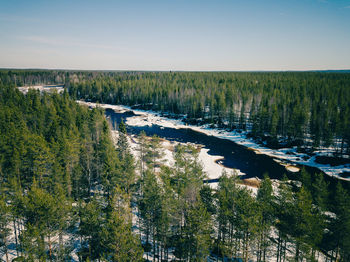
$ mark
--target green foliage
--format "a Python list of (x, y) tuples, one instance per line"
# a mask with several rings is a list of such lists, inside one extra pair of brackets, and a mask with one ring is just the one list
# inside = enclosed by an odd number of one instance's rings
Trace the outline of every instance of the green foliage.
[(271, 230), (274, 220), (276, 214), (274, 208), (274, 203), (275, 199), (272, 186), (272, 183), (268, 176), (269, 175), (265, 175), (263, 180), (258, 190), (257, 197), (257, 203), (260, 210), (260, 215), (258, 225), (258, 235), (259, 233), (258, 242), (258, 261), (266, 261), (266, 258), (269, 246), (272, 244), (270, 240)]
[[(301, 173), (301, 184), (283, 179), (277, 190), (273, 190), (272, 183), (267, 176), (261, 182), (256, 197), (233, 175), (222, 174), (216, 190), (202, 183), (206, 176), (198, 159), (199, 148), (190, 146), (177, 145), (174, 153), (175, 165), (170, 167), (163, 166), (160, 138), (155, 136), (151, 138), (140, 135), (140, 187), (134, 187), (136, 181), (135, 162), (128, 145), (125, 123), (120, 122), (118, 140), (113, 144), (110, 130), (101, 108), (91, 109), (79, 106), (67, 94), (48, 94), (30, 90), (25, 96), (12, 86), (37, 83), (43, 81), (54, 83), (65, 82), (71, 97), (89, 99), (105, 103), (138, 104), (143, 108), (187, 115), (188, 121), (202, 121), (223, 127), (248, 129), (256, 139), (265, 139), (270, 146), (295, 145), (307, 148), (334, 145), (339, 156), (349, 153), (349, 74), (301, 73), (221, 73), (85, 72), (0, 70), (0, 252), (7, 257), (10, 229), (14, 233), (17, 261), (69, 261), (73, 247), (71, 241), (81, 241), (78, 254), (81, 261), (142, 261), (143, 252), (140, 241), (133, 233), (131, 207), (139, 212), (141, 239), (147, 253), (160, 260), (169, 259), (170, 249), (179, 260), (192, 261), (204, 261), (211, 252), (219, 257), (250, 259), (267, 262), (270, 257), (276, 257), (278, 262), (290, 259), (316, 261), (317, 252), (326, 252), (335, 261), (350, 261), (350, 196), (339, 182), (334, 193), (322, 174), (311, 176), (303, 169)], [(272, 232), (277, 230), (277, 238)]]
[(103, 253), (103, 257), (108, 261), (143, 261), (142, 257), (143, 251), (140, 244), (138, 239), (132, 234), (130, 225), (125, 222), (124, 218), (120, 216), (117, 212), (112, 212), (102, 228), (100, 232), (101, 244), (101, 248)]
[(330, 196), (329, 189), (329, 184), (325, 181), (324, 176), (323, 174), (319, 173), (315, 175), (315, 179), (310, 190), (312, 194), (314, 201), (314, 202), (321, 210), (325, 211), (329, 205), (329, 194)]
[[(142, 250), (131, 230), (129, 189), (133, 186), (135, 178), (133, 159), (127, 144), (126, 133), (122, 133), (126, 142), (115, 150), (108, 124), (101, 109), (91, 109), (80, 106), (68, 97), (67, 93), (60, 94), (49, 94), (30, 91), (24, 95), (14, 88), (0, 83), (0, 193), (0, 251), (7, 256), (9, 243), (8, 236), (10, 228), (14, 233), (17, 260), (32, 261), (68, 261), (74, 248), (71, 241), (79, 237), (82, 245), (78, 252), (81, 259), (88, 260), (102, 259), (105, 254), (110, 261), (128, 261), (128, 255), (135, 261), (141, 261)], [(109, 199), (116, 199), (122, 195), (125, 200), (113, 202)], [(123, 208), (116, 207), (123, 202)], [(117, 245), (113, 249), (111, 246), (113, 242)], [(111, 243), (107, 248), (106, 242)]]
[(5, 255), (8, 260), (8, 248), (7, 246), (9, 241), (10, 231), (9, 225), (10, 221), (10, 208), (7, 204), (5, 199), (3, 195), (0, 198), (0, 254)]
[(190, 207), (186, 214), (185, 218), (186, 222), (182, 230), (181, 238), (177, 247), (182, 254), (178, 254), (179, 257), (184, 257), (188, 256), (191, 260), (196, 261), (202, 261), (206, 259), (209, 254), (209, 249), (211, 242), (210, 236), (212, 229), (211, 219), (210, 215), (202, 203), (199, 200), (195, 205)]
[(336, 258), (339, 258), (340, 261), (347, 261), (350, 257), (350, 233), (349, 235), (350, 229), (350, 198), (348, 192), (344, 189), (340, 183), (338, 183), (336, 189), (335, 197), (335, 201), (336, 205), (333, 206), (333, 211), (335, 216), (331, 218), (330, 229), (330, 233), (329, 231), (332, 246), (336, 251)]
[(211, 214), (215, 214), (216, 212), (216, 207), (214, 202), (215, 200), (213, 193), (213, 191), (209, 185), (204, 185), (200, 190), (200, 197), (208, 213), (209, 212)]
[(332, 145), (336, 147), (336, 152), (341, 155), (349, 153), (349, 125), (350, 73), (294, 72), (186, 72), (126, 72), (122, 73), (98, 72), (93, 78), (90, 73), (80, 73), (81, 81), (71, 81), (69, 91), (71, 96), (81, 99), (87, 99), (103, 103), (131, 105), (139, 104), (141, 108), (178, 114), (186, 114), (189, 122), (208, 123), (221, 127), (236, 128), (251, 131), (253, 136), (259, 140), (266, 140), (270, 146), (277, 147), (284, 145), (296, 145), (302, 148), (309, 149)]

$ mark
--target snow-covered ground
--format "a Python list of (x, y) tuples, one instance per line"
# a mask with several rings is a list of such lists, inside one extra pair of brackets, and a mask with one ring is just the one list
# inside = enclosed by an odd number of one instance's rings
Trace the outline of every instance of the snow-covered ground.
[(294, 165), (300, 164), (318, 168), (330, 176), (335, 176), (340, 179), (350, 181), (350, 177), (346, 178), (343, 178), (338, 175), (344, 172), (350, 172), (350, 164), (336, 166), (332, 166), (328, 164), (320, 164), (315, 161), (317, 156), (326, 155), (328, 151), (324, 150), (316, 151), (314, 156), (311, 157), (304, 153), (298, 153), (296, 147), (292, 148), (286, 148), (277, 150), (268, 148), (258, 144), (251, 139), (247, 138), (247, 133), (243, 132), (227, 131), (209, 127), (209, 125), (197, 126), (185, 124), (181, 119), (172, 119), (160, 116), (159, 113), (152, 111), (138, 110), (132, 109), (127, 106), (91, 103), (91, 102), (78, 101), (79, 103), (88, 105), (92, 107), (98, 106), (104, 108), (110, 108), (118, 112), (133, 111), (137, 116), (127, 118), (126, 123), (131, 126), (151, 126), (154, 124), (164, 127), (175, 128), (187, 128), (213, 136), (224, 139), (227, 139), (251, 149), (258, 154), (264, 154), (272, 157), (280, 161), (280, 164), (284, 165), (289, 171), (296, 172), (300, 169)]
[[(200, 147), (198, 158), (201, 164), (206, 175), (207, 179), (218, 179), (222, 174), (224, 170), (228, 175), (232, 174), (241, 176), (246, 174), (237, 169), (225, 167), (219, 163), (221, 158), (222, 160), (222, 156), (217, 155), (212, 155), (208, 153), (209, 149), (205, 148), (201, 145), (195, 144), (191, 144), (195, 146)], [(174, 154), (175, 146), (179, 144), (185, 144), (180, 142), (170, 141), (165, 139), (161, 139), (161, 158), (159, 162), (168, 166), (174, 166), (175, 161), (174, 158)], [(139, 145), (139, 141), (138, 136), (134, 135), (128, 135), (128, 140), (131, 151), (137, 161), (140, 157)], [(250, 178), (245, 180), (246, 183), (240, 184), (240, 186), (244, 186), (251, 190), (254, 195), (256, 195), (258, 190), (257, 186), (260, 181), (258, 178)], [(118, 131), (112, 130), (112, 139), (116, 142), (118, 138)], [(214, 189), (217, 189), (218, 182), (212, 182), (208, 184)]]
[[(71, 233), (66, 233), (61, 237), (63, 238), (63, 242), (64, 248), (68, 247), (71, 248), (70, 254), (70, 259), (65, 260), (65, 261), (74, 262), (78, 262), (79, 260), (78, 255), (78, 251), (80, 248), (81, 243), (80, 242), (80, 238)], [(21, 252), (17, 253), (16, 250), (16, 238), (15, 233), (12, 222), (11, 222), (6, 226), (9, 230), (9, 235), (7, 239), (8, 257), (8, 261), (12, 261), (19, 256), (21, 256)], [(52, 249), (54, 250), (59, 248), (59, 236), (57, 232), (55, 232), (51, 237), (50, 242), (51, 240)], [(0, 252), (0, 261), (7, 261), (6, 259), (6, 255), (5, 253), (1, 254)], [(22, 221), (18, 221), (16, 222), (20, 224), (19, 226), (22, 230), (24, 227), (24, 222)], [(18, 235), (18, 230), (17, 233)]]
[[(208, 154), (209, 149), (201, 148), (198, 157), (203, 167), (203, 171), (207, 174), (208, 179), (215, 179), (219, 178), (224, 170), (228, 173), (234, 172), (239, 175), (243, 175), (245, 174), (239, 171), (241, 170), (230, 168), (225, 167), (217, 163), (217, 160), (221, 159), (221, 156), (215, 156)], [(175, 146), (181, 143), (177, 142), (172, 142), (168, 140), (161, 139), (161, 150), (162, 156), (160, 160), (163, 164), (165, 164), (169, 166), (173, 166), (175, 162), (173, 154)], [(131, 135), (129, 138), (129, 142), (131, 150), (137, 160), (139, 157), (139, 144), (137, 136)], [(117, 133), (114, 130), (113, 133)]]
[[(238, 169), (230, 168), (225, 167), (217, 162), (223, 157), (208, 154), (209, 149), (201, 147), (199, 152), (198, 159), (201, 164), (206, 175), (208, 179), (217, 179), (221, 176), (223, 171), (226, 171), (227, 174), (242, 175), (246, 175)], [(175, 162), (173, 153), (176, 145), (184, 143), (170, 141), (165, 139), (161, 139), (161, 157), (158, 161), (168, 166), (173, 166)], [(131, 152), (134, 156), (136, 160), (140, 157), (139, 145), (139, 141), (137, 135), (129, 135), (128, 140)], [(257, 178), (250, 178), (246, 185), (243, 184), (239, 186), (244, 186), (251, 190), (253, 194), (257, 194), (258, 189), (256, 185), (260, 182)], [(112, 131), (112, 136), (115, 142), (117, 141), (118, 135), (118, 131)], [(217, 188), (218, 182), (212, 182), (208, 184), (213, 188)], [(200, 145), (194, 145), (197, 146), (202, 146)], [(251, 182), (251, 185), (248, 183)]]
[(62, 93), (64, 90), (64, 85), (37, 85), (35, 86), (26, 86), (18, 87), (18, 88), (22, 93), (27, 94), (30, 89), (39, 90), (41, 92), (51, 92), (55, 90), (59, 93)]

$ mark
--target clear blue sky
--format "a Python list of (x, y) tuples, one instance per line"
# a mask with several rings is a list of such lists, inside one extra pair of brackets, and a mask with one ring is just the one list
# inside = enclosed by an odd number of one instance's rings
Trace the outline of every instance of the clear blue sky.
[(131, 0), (119, 1), (106, 1), (72, 0), (68, 1), (0, 0), (0, 67), (13, 68), (103, 69), (110, 70), (302, 70), (325, 69), (350, 69), (350, 0), (281, 0), (277, 1), (261, 0), (252, 1), (190, 0), (135, 1)]

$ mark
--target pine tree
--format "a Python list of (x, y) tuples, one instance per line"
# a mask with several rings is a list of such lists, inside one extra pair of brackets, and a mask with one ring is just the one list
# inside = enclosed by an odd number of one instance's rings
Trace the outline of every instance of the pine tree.
[(139, 206), (140, 214), (142, 218), (143, 230), (146, 236), (146, 246), (145, 251), (148, 252), (148, 246), (150, 246), (150, 241), (152, 241), (152, 245), (153, 249), (152, 252), (154, 257), (156, 250), (156, 241), (157, 229), (156, 227), (159, 222), (162, 213), (161, 198), (159, 187), (156, 176), (153, 172), (148, 170), (145, 175), (142, 188), (143, 192), (142, 193), (142, 197), (140, 200)]
[(322, 232), (321, 221), (318, 213), (314, 213), (314, 208), (312, 205), (312, 200), (311, 195), (303, 186), (296, 195), (296, 199), (294, 208), (293, 212), (294, 218), (294, 222), (291, 226), (293, 231), (292, 230), (292, 234), (295, 239), (296, 245), (295, 260), (298, 261), (304, 257), (309, 260), (315, 260), (313, 252), (310, 253), (311, 248), (315, 247), (321, 240), (322, 236)]
[(270, 237), (271, 229), (274, 219), (274, 200), (272, 184), (270, 178), (266, 175), (265, 175), (258, 190), (257, 199), (258, 205), (260, 209), (261, 215), (258, 228), (259, 233), (258, 248), (258, 261), (266, 261), (267, 257), (268, 248), (271, 243), (269, 239)]
[(238, 214), (236, 211), (236, 202), (235, 200), (239, 191), (237, 184), (236, 177), (232, 175), (229, 178), (227, 174), (224, 170), (219, 181), (217, 193), (218, 208), (216, 221), (218, 229), (218, 235), (216, 241), (216, 253), (221, 256), (238, 257), (238, 240), (237, 242), (238, 235), (237, 228)]
[(211, 242), (210, 235), (212, 231), (212, 224), (210, 215), (199, 199), (198, 201), (194, 206), (190, 207), (185, 217), (186, 222), (183, 228), (183, 232), (182, 239), (183, 246), (181, 249), (184, 254), (181, 256), (187, 257), (192, 261), (205, 261), (209, 253), (209, 249)]
[(124, 220), (117, 212), (113, 211), (108, 218), (106, 222), (102, 227), (99, 235), (99, 239), (101, 239), (101, 248), (103, 253), (103, 257), (108, 261), (143, 261), (142, 257), (143, 251), (138, 240), (132, 233), (130, 229), (130, 225), (126, 224)]
[(143, 250), (142, 249), (138, 239), (131, 231), (131, 218), (127, 216), (130, 212), (129, 207), (129, 197), (119, 188), (117, 188), (108, 202), (108, 208), (106, 209), (106, 213), (99, 235), (102, 257), (109, 261), (142, 261)]
[(102, 210), (100, 205), (97, 200), (93, 198), (89, 203), (81, 203), (79, 211), (79, 217), (80, 221), (79, 226), (79, 233), (83, 246), (79, 253), (80, 258), (84, 260), (88, 259), (92, 260), (100, 258), (102, 249), (101, 248), (100, 234), (101, 226), (103, 223)]
[(69, 228), (75, 219), (73, 211), (71, 199), (66, 197), (66, 193), (61, 184), (57, 184), (54, 191), (55, 193), (55, 205), (56, 207), (54, 220), (49, 235), (58, 235), (58, 247), (56, 256), (61, 260), (68, 259), (68, 255), (66, 251), (67, 249), (71, 249), (71, 247), (67, 247), (68, 243), (65, 243), (63, 237), (65, 232), (67, 232)]
[(331, 222), (330, 226), (331, 238), (334, 242), (333, 243), (335, 253), (333, 256), (335, 260), (346, 261), (350, 258), (350, 237), (348, 233), (350, 229), (350, 199), (349, 195), (342, 186), (339, 181), (336, 187), (335, 198), (335, 203), (337, 203), (333, 208), (335, 215)]
[(238, 219), (237, 222), (237, 230), (241, 236), (243, 248), (242, 252), (243, 254), (243, 261), (248, 262), (251, 255), (251, 251), (250, 248), (252, 243), (255, 239), (258, 232), (258, 222), (260, 219), (261, 214), (259, 212), (257, 203), (255, 199), (252, 195), (252, 192), (245, 188), (241, 188), (237, 196), (236, 202)]
[(292, 191), (291, 187), (286, 176), (285, 175), (280, 183), (276, 197), (276, 207), (275, 207), (277, 219), (275, 225), (278, 231), (277, 248), (277, 255), (276, 253), (277, 262), (285, 261), (286, 257), (286, 250), (287, 244), (290, 240), (290, 236), (292, 235), (292, 226), (290, 225), (295, 225), (294, 206), (293, 208), (294, 202), (294, 195)]
[(10, 225), (10, 209), (6, 202), (4, 195), (0, 196), (0, 254), (5, 255), (6, 259), (6, 262), (9, 262), (8, 248), (10, 232), (9, 223)]
[(216, 213), (216, 207), (214, 202), (214, 198), (213, 191), (209, 185), (203, 185), (203, 186), (200, 190), (200, 195), (201, 201), (205, 207), (208, 213), (212, 215)]
[(327, 210), (329, 197), (328, 184), (324, 179), (324, 174), (320, 173), (316, 174), (315, 173), (315, 178), (313, 183), (312, 186), (312, 191), (311, 191), (313, 196), (314, 202), (322, 211), (326, 211)]
[(121, 121), (119, 125), (119, 135), (117, 143), (118, 155), (120, 160), (124, 159), (125, 155), (129, 153), (129, 147), (127, 139), (127, 132), (126, 127), (123, 121)]
[[(38, 259), (52, 259), (52, 255), (50, 238), (51, 232), (54, 227), (54, 222), (57, 216), (56, 211), (56, 207), (54, 199), (52, 195), (51, 195), (43, 189), (39, 188), (37, 183), (35, 180), (27, 196), (23, 199), (24, 203), (25, 230), (23, 240), (24, 244), (24, 248), (27, 256), (31, 257), (32, 256)], [(46, 249), (46, 243), (45, 238), (49, 239), (48, 240), (48, 245), (49, 250)], [(48, 258), (46, 253), (48, 250)]]
[(139, 137), (139, 147), (140, 155), (139, 159), (140, 165), (140, 169), (141, 177), (143, 177), (145, 171), (146, 155), (147, 146), (146, 139), (146, 133), (143, 131), (141, 131)]
[(129, 146), (127, 139), (126, 127), (123, 121), (119, 124), (119, 134), (116, 151), (117, 149), (118, 160), (117, 167), (118, 179), (117, 183), (121, 186), (125, 188), (126, 192), (129, 193), (132, 185), (136, 182), (135, 166), (134, 159), (130, 151)]

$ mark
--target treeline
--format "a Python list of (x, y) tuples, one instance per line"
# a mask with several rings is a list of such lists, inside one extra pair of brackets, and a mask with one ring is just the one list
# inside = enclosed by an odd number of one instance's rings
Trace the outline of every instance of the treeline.
[[(28, 69), (0, 69), (0, 83), (4, 85), (14, 84), (17, 87), (22, 86), (43, 85), (60, 84), (64, 84), (69, 85), (70, 81), (75, 83), (86, 80), (92, 80), (98, 77), (104, 76), (105, 77), (110, 77), (114, 76), (118, 72), (110, 71), (86, 71), (64, 70), (50, 70)], [(134, 72), (123, 72), (123, 74), (134, 74)]]
[(202, 73), (181, 72), (167, 73), (138, 73), (116, 73), (112, 75), (101, 74), (96, 77), (77, 82), (71, 82), (69, 86), (70, 95), (76, 99), (84, 99), (104, 103), (133, 105), (138, 105), (143, 108), (178, 114), (186, 114), (188, 123), (210, 123), (223, 128), (248, 130), (252, 136), (267, 143), (270, 147), (292, 146), (296, 145), (301, 148), (311, 150), (321, 147), (333, 146), (337, 155), (349, 154), (350, 124), (350, 74), (344, 73), (291, 72), (269, 73), (226, 73), (222, 72)]
[(147, 139), (142, 133), (139, 142), (140, 159), (139, 164), (141, 173), (140, 190), (137, 198), (140, 216), (139, 227), (141, 228), (144, 250), (152, 261), (167, 261), (175, 258), (180, 261), (205, 261), (210, 256), (217, 261), (235, 261), (240, 258), (245, 261), (317, 261), (324, 258), (328, 261), (350, 261), (350, 196), (340, 183), (337, 184), (334, 196), (329, 195), (329, 186), (321, 173), (313, 178), (303, 170), (301, 174), (301, 182), (284, 179), (274, 186), (268, 177), (262, 180), (256, 196), (242, 184), (237, 176), (223, 173), (215, 190), (203, 183), (204, 173), (198, 159), (198, 150), (191, 146), (178, 145), (175, 149), (174, 156), (175, 163), (171, 167), (162, 165), (162, 151), (157, 137)]
[[(141, 261), (143, 252), (140, 243), (131, 230), (132, 226), (130, 204), (130, 185), (134, 183), (135, 177), (133, 160), (124, 143), (119, 143), (117, 151), (111, 138), (110, 129), (102, 110), (84, 108), (68, 97), (68, 93), (50, 95), (31, 90), (25, 96), (12, 86), (0, 85), (0, 257), (9, 262), (16, 257), (16, 261), (69, 261), (73, 257), (82, 261), (94, 261), (101, 258), (110, 261)], [(14, 246), (14, 250), (9, 250), (10, 243)], [(126, 141), (121, 138), (117, 141)]]
[(28, 86), (44, 84), (50, 85), (51, 84), (61, 84), (74, 79), (68, 71), (66, 72), (55, 70), (36, 70), (28, 69), (24, 70), (16, 69), (7, 69), (9, 70), (2, 69), (0, 72), (0, 83), (4, 85), (14, 84), (16, 87), (22, 86)]

